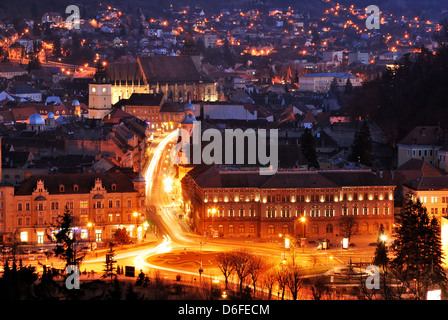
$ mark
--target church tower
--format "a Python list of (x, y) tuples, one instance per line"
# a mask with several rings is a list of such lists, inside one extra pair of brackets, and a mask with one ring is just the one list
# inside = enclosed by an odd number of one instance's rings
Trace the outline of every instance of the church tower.
[(91, 119), (102, 119), (112, 110), (111, 95), (112, 84), (107, 80), (107, 75), (104, 66), (99, 65), (91, 83), (89, 85), (89, 105), (88, 107), (89, 113), (88, 117)]

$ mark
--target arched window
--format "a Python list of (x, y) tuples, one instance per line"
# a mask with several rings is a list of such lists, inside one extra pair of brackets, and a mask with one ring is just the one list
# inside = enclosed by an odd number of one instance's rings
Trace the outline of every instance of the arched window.
[(314, 223), (313, 225), (312, 223), (311, 229), (311, 233), (316, 234), (320, 233), (319, 232), (319, 228), (318, 224)]
[(240, 225), (239, 228), (239, 232), (240, 234), (244, 234), (245, 232), (245, 226), (244, 225)]
[(255, 234), (255, 227), (252, 223), (249, 227), (249, 233), (251, 234)]
[(234, 231), (234, 226), (233, 225), (229, 225), (228, 229), (229, 231), (229, 235), (233, 235)]
[(362, 224), (361, 231), (365, 233), (366, 232), (368, 232), (369, 228), (368, 224), (369, 223), (365, 222), (363, 223)]
[(333, 232), (333, 225), (331, 224), (327, 224), (326, 227), (326, 233), (328, 233), (332, 234)]
[(275, 233), (275, 229), (274, 225), (269, 225), (267, 229), (269, 235), (273, 235)]
[(289, 226), (285, 224), (285, 225), (282, 226), (282, 234), (285, 235), (289, 234)]

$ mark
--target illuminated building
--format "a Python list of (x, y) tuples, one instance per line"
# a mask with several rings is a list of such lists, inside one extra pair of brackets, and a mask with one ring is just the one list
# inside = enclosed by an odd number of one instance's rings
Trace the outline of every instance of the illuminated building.
[(112, 84), (108, 81), (104, 66), (98, 66), (98, 70), (94, 76), (91, 83), (89, 85), (89, 119), (102, 119), (112, 110), (111, 95)]
[(132, 237), (142, 236), (141, 232), (145, 218), (145, 179), (140, 175), (129, 175), (119, 172), (111, 173), (65, 174), (34, 175), (27, 179), (14, 191), (14, 186), (0, 186), (0, 232), (6, 241), (12, 237), (14, 232), (22, 244), (39, 245), (50, 244), (48, 237), (57, 222), (58, 216), (63, 214), (66, 208), (73, 213), (75, 220), (74, 230), (79, 231), (81, 239), (88, 241), (102, 242), (112, 238), (116, 228), (126, 228)]
[[(213, 229), (214, 235), (229, 237), (254, 237), (271, 238), (281, 234), (303, 236), (303, 231), (307, 237), (325, 237), (336, 241), (341, 235), (341, 223), (344, 217), (355, 217), (360, 235), (377, 235), (381, 223), (387, 232), (392, 232), (394, 202), (393, 198), (394, 186), (385, 182), (369, 170), (338, 170), (304, 171), (296, 170), (280, 171), (271, 176), (261, 176), (257, 170), (222, 169), (215, 166), (198, 166), (188, 172), (182, 181), (184, 201), (197, 231), (210, 234)], [(303, 216), (306, 220), (305, 227), (300, 221)]]
[(358, 87), (362, 85), (362, 79), (351, 74), (347, 72), (341, 73), (313, 73), (299, 76), (299, 91), (325, 92), (326, 92), (330, 89), (333, 79), (336, 79), (337, 86), (343, 88), (346, 84), (349, 78), (353, 87)]

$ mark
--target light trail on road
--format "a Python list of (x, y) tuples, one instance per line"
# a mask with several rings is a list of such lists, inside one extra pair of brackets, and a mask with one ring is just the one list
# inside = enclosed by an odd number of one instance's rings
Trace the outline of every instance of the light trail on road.
[(147, 170), (145, 174), (146, 184), (146, 194), (148, 198), (152, 193), (152, 187), (154, 183), (154, 178), (156, 170), (162, 155), (163, 151), (166, 147), (168, 143), (175, 141), (178, 136), (177, 130), (172, 132), (159, 143), (155, 149), (153, 156), (148, 166)]

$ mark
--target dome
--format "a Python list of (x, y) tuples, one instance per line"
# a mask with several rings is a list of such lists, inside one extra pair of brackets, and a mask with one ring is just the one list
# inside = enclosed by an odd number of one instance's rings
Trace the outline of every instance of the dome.
[(195, 109), (194, 105), (190, 102), (186, 104), (185, 107), (185, 111), (193, 111), (194, 113)]
[(187, 114), (183, 121), (182, 120), (181, 124), (196, 124), (197, 122), (196, 118), (191, 114)]
[(72, 106), (80, 106), (80, 105), (79, 101), (75, 99), (75, 100), (72, 101)]
[(45, 125), (45, 121), (43, 117), (39, 114), (35, 113), (36, 114), (33, 114), (28, 118), (30, 126), (31, 125)]
[(47, 114), (47, 118), (50, 119), (54, 119), (55, 116), (54, 115), (52, 112), (50, 112)]

